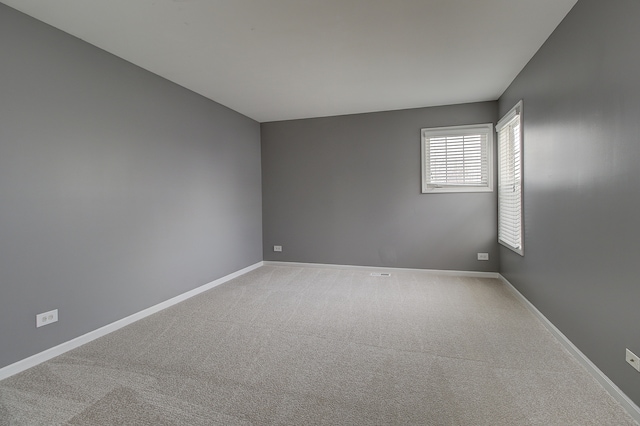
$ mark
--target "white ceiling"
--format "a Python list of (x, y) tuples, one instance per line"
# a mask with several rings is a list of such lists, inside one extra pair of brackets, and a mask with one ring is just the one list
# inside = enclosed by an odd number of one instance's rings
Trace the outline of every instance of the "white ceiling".
[(10, 6), (261, 122), (290, 119), (494, 100), (499, 97), (578, 0), (55, 0), (0, 0)]

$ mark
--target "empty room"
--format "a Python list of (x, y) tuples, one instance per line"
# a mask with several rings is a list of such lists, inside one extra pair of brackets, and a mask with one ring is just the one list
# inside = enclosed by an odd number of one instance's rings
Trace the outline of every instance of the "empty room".
[(60, 425), (640, 425), (640, 275), (637, 271), (640, 197), (640, 2), (634, 0), (113, 0), (0, 0), (0, 426)]

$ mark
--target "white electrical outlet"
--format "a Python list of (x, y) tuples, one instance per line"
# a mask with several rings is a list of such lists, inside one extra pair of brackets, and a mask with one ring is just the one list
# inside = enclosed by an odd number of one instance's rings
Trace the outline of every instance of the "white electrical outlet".
[(477, 253), (477, 260), (482, 261), (488, 261), (489, 259), (489, 254), (487, 253)]
[(632, 352), (628, 349), (626, 349), (626, 359), (627, 363), (628, 363), (638, 371), (640, 372), (640, 359)]
[(282, 246), (280, 245), (274, 245), (273, 247), (273, 251), (276, 252), (282, 252)]
[(36, 315), (36, 328), (53, 323), (58, 321), (58, 309), (57, 309), (50, 311)]

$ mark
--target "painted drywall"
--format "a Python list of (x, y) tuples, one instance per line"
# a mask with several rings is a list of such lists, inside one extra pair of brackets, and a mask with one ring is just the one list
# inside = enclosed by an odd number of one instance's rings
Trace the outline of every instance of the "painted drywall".
[(524, 102), (524, 172), (525, 256), (521, 257), (506, 249), (501, 249), (501, 273), (516, 287), (619, 387), (636, 403), (640, 405), (640, 375), (625, 362), (625, 347), (640, 354), (640, 285), (638, 269), (640, 230), (638, 219), (640, 204), (640, 60), (638, 53), (640, 2), (633, 0), (580, 0), (574, 8), (499, 100), (500, 113), (504, 114), (521, 98)]
[[(0, 288), (0, 368), (262, 260), (260, 141), (259, 123), (0, 4)], [(58, 308), (60, 322), (36, 329), (35, 314)]]
[[(496, 192), (471, 193), (421, 194), (421, 128), (496, 122), (497, 102), (487, 102), (460, 105), (265, 123), (261, 123), (263, 202), (263, 236), (265, 260), (373, 266), (476, 271), (497, 271), (496, 216)], [(490, 262), (477, 261), (477, 252), (490, 253)], [(273, 245), (283, 245), (283, 251), (279, 253), (273, 251)]]

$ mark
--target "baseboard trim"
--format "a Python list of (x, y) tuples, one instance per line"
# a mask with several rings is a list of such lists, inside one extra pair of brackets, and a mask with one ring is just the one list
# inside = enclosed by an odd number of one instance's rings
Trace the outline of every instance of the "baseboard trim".
[(640, 408), (614, 383), (578, 348), (520, 292), (503, 276), (499, 273), (499, 278), (505, 283), (507, 287), (517, 298), (523, 302), (526, 306), (543, 324), (554, 336), (574, 357), (605, 389), (618, 403), (620, 403), (636, 422), (640, 423)]
[(218, 279), (148, 308), (73, 339), (34, 355), (9, 365), (0, 369), (0, 381), (21, 372), (94, 340), (160, 311), (204, 292), (263, 266), (263, 261), (252, 265), (227, 275)]
[(385, 267), (369, 266), (349, 265), (331, 264), (309, 263), (274, 261), (264, 261), (264, 266), (277, 266), (300, 267), (326, 268), (329, 269), (347, 269), (386, 272), (400, 271), (419, 272), (424, 272), (441, 275), (473, 277), (482, 278), (499, 278), (500, 274), (496, 272), (463, 271), (449, 270), (420, 269)]

